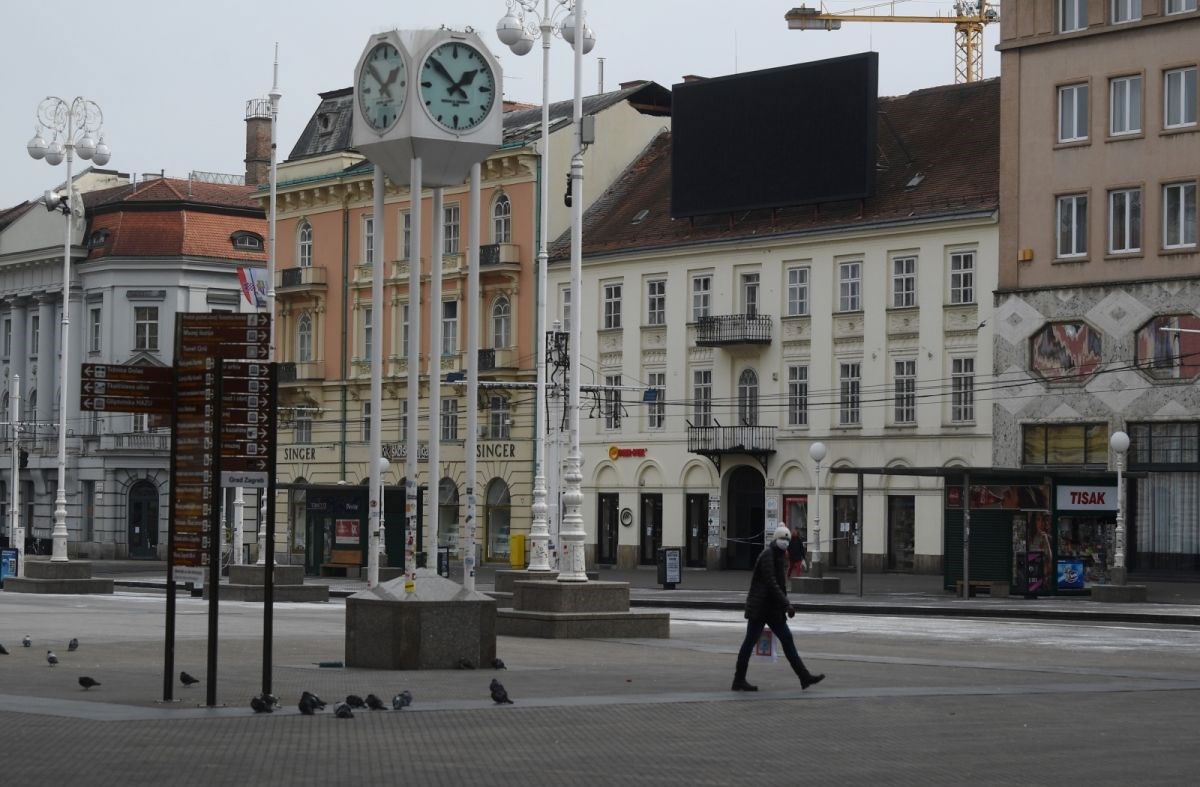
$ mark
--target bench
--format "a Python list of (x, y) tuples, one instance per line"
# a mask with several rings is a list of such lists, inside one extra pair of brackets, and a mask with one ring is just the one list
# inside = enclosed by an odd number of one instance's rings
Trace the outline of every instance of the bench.
[(321, 564), (320, 569), (320, 576), (344, 576), (348, 578), (356, 578), (360, 575), (361, 563), (361, 551), (356, 549), (333, 549), (329, 561)]
[[(969, 580), (969, 594), (972, 598), (981, 590), (986, 591), (991, 597), (1004, 597), (1009, 596), (1010, 584), (1005, 581), (979, 580)], [(956, 596), (962, 597), (963, 584), (963, 580), (956, 580), (955, 586)]]

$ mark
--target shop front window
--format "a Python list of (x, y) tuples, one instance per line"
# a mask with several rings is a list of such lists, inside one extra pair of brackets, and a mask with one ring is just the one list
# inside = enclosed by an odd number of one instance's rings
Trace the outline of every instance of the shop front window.
[(510, 553), (509, 541), (511, 521), (510, 498), (509, 488), (502, 479), (495, 478), (488, 485), (486, 492), (486, 516), (487, 550), (486, 559), (498, 561), (508, 560)]

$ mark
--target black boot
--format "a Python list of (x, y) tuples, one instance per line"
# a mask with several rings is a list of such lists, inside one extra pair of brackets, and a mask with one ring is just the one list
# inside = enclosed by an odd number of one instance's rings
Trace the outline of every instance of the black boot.
[(743, 672), (743, 674), (735, 675), (731, 689), (734, 691), (746, 691), (750, 692), (757, 691), (758, 687), (749, 683), (746, 679)]
[(824, 673), (814, 675), (806, 671), (800, 675), (802, 690), (805, 689), (822, 681), (825, 677)]

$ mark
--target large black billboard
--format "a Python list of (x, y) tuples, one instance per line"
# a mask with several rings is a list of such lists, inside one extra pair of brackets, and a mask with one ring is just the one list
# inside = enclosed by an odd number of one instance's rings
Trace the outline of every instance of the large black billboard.
[(870, 197), (875, 189), (878, 56), (872, 52), (862, 54), (673, 85), (672, 95), (672, 216), (681, 217)]

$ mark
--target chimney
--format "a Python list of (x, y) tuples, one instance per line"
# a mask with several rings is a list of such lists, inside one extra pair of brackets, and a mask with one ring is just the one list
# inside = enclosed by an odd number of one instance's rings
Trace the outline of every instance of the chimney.
[(270, 165), (271, 123), (270, 100), (265, 98), (247, 100), (246, 107), (246, 138), (245, 183), (250, 186), (269, 182)]

